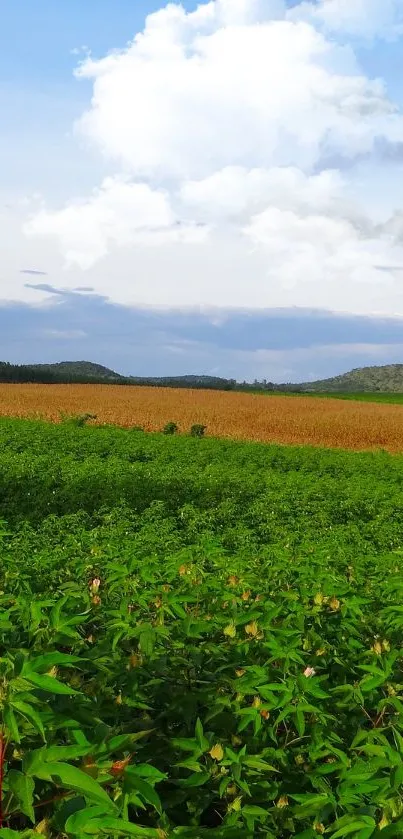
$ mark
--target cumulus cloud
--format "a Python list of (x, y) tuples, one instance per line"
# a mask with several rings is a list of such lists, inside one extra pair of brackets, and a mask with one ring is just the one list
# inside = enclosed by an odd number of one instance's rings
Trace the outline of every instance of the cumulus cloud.
[(293, 20), (304, 19), (323, 26), (329, 30), (366, 39), (381, 38), (388, 40), (395, 40), (403, 31), (403, 8), (400, 0), (320, 0), (316, 5), (311, 2), (303, 2), (290, 13)]
[[(309, 170), (318, 163), (325, 152), (354, 155), (370, 152), (378, 135), (394, 141), (403, 136), (403, 123), (400, 115), (395, 114), (381, 83), (369, 80), (359, 73), (351, 52), (338, 46), (306, 22), (274, 18), (261, 23), (258, 12), (255, 21), (241, 22), (247, 14), (236, 16), (237, 23), (223, 25), (218, 14), (206, 31), (199, 11), (188, 13), (181, 7), (172, 5), (148, 17), (145, 29), (127, 49), (98, 60), (89, 58), (82, 63), (77, 75), (94, 83), (91, 107), (77, 124), (79, 131), (111, 158), (122, 163), (134, 175), (159, 179), (174, 178), (184, 180), (206, 176), (229, 165), (266, 168), (293, 165)], [(242, 7), (251, 13), (259, 4), (244, 0)]]
[[(396, 278), (403, 263), (403, 242), (398, 221), (375, 225), (371, 206), (352, 201), (349, 180), (356, 161), (370, 159), (381, 143), (384, 150), (403, 144), (403, 115), (388, 97), (384, 82), (368, 78), (360, 69), (351, 37), (398, 36), (403, 19), (401, 0), (303, 0), (291, 9), (281, 0), (214, 0), (202, 3), (192, 13), (173, 3), (148, 16), (144, 27), (125, 48), (96, 59), (88, 55), (77, 68), (76, 76), (93, 84), (91, 103), (76, 125), (78, 136), (103, 156), (113, 172), (92, 194), (54, 210), (43, 206), (24, 228), (28, 235), (56, 241), (68, 267), (87, 271), (123, 249), (139, 277), (152, 251), (158, 250), (160, 269), (168, 261), (172, 280), (161, 301), (188, 304), (200, 303), (245, 305), (250, 293), (252, 306), (290, 304), (290, 290), (297, 305), (325, 304), (359, 310), (388, 289), (396, 309), (402, 297)], [(140, 280), (135, 291), (137, 302), (157, 302), (157, 286)], [(194, 275), (206, 263), (210, 270), (195, 288), (188, 270), (193, 245)], [(226, 258), (232, 247), (239, 258), (237, 282)], [(109, 293), (117, 299), (119, 280), (114, 277)], [(250, 267), (261, 272), (251, 281), (246, 267), (250, 258)], [(124, 293), (129, 303), (135, 293), (127, 285)], [(378, 288), (361, 300), (364, 288)], [(337, 168), (327, 169), (329, 159), (338, 161)], [(258, 263), (250, 255), (258, 249)]]
[[(183, 204), (207, 222), (238, 221), (249, 218), (257, 212), (262, 211), (269, 206), (284, 210), (294, 210), (302, 214), (314, 210), (319, 213), (340, 213), (347, 209), (343, 196), (343, 180), (338, 172), (329, 170), (310, 176), (295, 167), (282, 167), (263, 169), (228, 166), (201, 180), (188, 181), (182, 185), (180, 195)], [(349, 204), (349, 210), (353, 213), (353, 208)]]
[(160, 190), (154, 190), (144, 183), (134, 183), (120, 177), (105, 179), (100, 188), (95, 190), (92, 196), (86, 200), (73, 202), (66, 207), (56, 212), (50, 212), (45, 209), (36, 214), (26, 227), (27, 232), (32, 235), (42, 236), (53, 235), (58, 237), (68, 263), (75, 263), (85, 269), (107, 254), (111, 246), (122, 247), (132, 243), (147, 244), (152, 236), (153, 240), (161, 243), (200, 239), (203, 231), (195, 225), (190, 224), (182, 225), (173, 212), (168, 195)]

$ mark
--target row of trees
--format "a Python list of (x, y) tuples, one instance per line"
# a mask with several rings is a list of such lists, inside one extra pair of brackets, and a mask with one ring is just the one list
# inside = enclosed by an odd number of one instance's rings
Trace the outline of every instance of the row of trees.
[(250, 392), (298, 390), (298, 386), (292, 385), (279, 385), (264, 379), (260, 382), (256, 379), (251, 383), (244, 381), (239, 383), (234, 379), (228, 379), (211, 376), (146, 377), (126, 377), (111, 373), (107, 375), (97, 372), (94, 364), (94, 372), (89, 372), (85, 368), (80, 371), (80, 361), (70, 369), (63, 364), (60, 368), (56, 365), (17, 365), (6, 362), (0, 362), (0, 383), (38, 383), (45, 384), (80, 383), (102, 384), (109, 383), (127, 385), (162, 387), (176, 387), (202, 389), (214, 389), (224, 391), (245, 391)]

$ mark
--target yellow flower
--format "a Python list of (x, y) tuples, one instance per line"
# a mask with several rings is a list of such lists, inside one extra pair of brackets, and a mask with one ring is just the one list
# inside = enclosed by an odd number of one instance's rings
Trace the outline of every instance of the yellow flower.
[(316, 822), (313, 824), (313, 828), (315, 831), (316, 832), (320, 834), (324, 834), (325, 832), (325, 826), (321, 823)]
[(212, 748), (209, 753), (211, 757), (215, 760), (220, 761), (222, 760), (224, 756), (224, 752), (223, 748), (221, 744), (217, 744), (212, 747)]
[(387, 815), (383, 814), (381, 819), (379, 823), (378, 824), (378, 829), (381, 830), (389, 825), (389, 821), (386, 816)]
[(387, 640), (383, 640), (382, 643), (382, 647), (385, 652), (389, 652), (391, 648), (390, 645), (390, 644)]
[(45, 818), (44, 818), (36, 825), (34, 829), (34, 833), (47, 837), (50, 835), (49, 831), (50, 827), (49, 820)]
[(322, 647), (318, 649), (317, 648), (315, 655), (318, 657), (322, 656), (326, 653), (326, 649)]
[(235, 672), (237, 677), (240, 678), (244, 675), (246, 671), (244, 669), (240, 668), (238, 670), (237, 668)]
[(276, 807), (281, 809), (286, 807), (289, 805), (289, 801), (288, 797), (284, 795), (279, 798), (276, 803)]
[(255, 696), (252, 703), (252, 707), (255, 708), (259, 708), (261, 704), (261, 700), (259, 696)]
[(223, 634), (228, 637), (233, 638), (236, 636), (236, 628), (234, 622), (232, 622), (226, 626), (223, 631)]
[(371, 649), (377, 655), (381, 655), (382, 653), (382, 645), (377, 639), (373, 645)]
[(241, 598), (244, 601), (248, 601), (251, 595), (251, 591), (249, 590), (242, 593)]
[(134, 669), (142, 665), (142, 657), (135, 653), (134, 653), (130, 656), (129, 661), (129, 669)]
[(329, 601), (329, 606), (332, 611), (338, 611), (340, 608), (340, 602), (336, 597), (332, 597)]
[(245, 628), (245, 633), (255, 638), (258, 633), (258, 625), (256, 621), (252, 621), (251, 623), (246, 625)]
[(319, 592), (315, 595), (314, 600), (315, 605), (320, 606), (322, 605), (324, 601), (324, 597), (322, 593)]
[(233, 802), (229, 805), (229, 809), (235, 811), (235, 812), (239, 812), (241, 808), (242, 798), (241, 796), (236, 797)]

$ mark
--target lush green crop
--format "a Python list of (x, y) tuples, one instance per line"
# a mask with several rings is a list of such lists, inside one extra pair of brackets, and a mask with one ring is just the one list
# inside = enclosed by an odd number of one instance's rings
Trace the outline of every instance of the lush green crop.
[(403, 834), (403, 620), (401, 563), (403, 458), (246, 444), (130, 432), (112, 428), (86, 428), (6, 421), (0, 423), (0, 546), (0, 708), (0, 837), (160, 837), (314, 837), (325, 832), (334, 839), (344, 836), (385, 839)]

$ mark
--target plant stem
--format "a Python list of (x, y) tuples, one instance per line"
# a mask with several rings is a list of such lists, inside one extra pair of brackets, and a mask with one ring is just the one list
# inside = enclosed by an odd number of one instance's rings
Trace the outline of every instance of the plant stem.
[(0, 829), (3, 825), (3, 791), (4, 769), (5, 743), (4, 738), (4, 732), (1, 728), (0, 733)]

